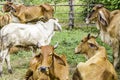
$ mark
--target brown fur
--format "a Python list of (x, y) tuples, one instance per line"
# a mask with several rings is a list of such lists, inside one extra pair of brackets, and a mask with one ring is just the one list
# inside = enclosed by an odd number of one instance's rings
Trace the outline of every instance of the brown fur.
[[(26, 74), (26, 80), (30, 80), (29, 78), (33, 77), (32, 78), (34, 79), (30, 79), (33, 80), (55, 80), (53, 79), (62, 80), (68, 80), (69, 71), (68, 69), (68, 65), (66, 59), (67, 58), (63, 55), (64, 56), (58, 56), (54, 51), (54, 47), (52, 46), (42, 46), (41, 48), (41, 52), (40, 54), (35, 56), (30, 62), (30, 66)], [(46, 67), (46, 70), (42, 72), (40, 69), (42, 68), (40, 67)], [(44, 75), (44, 77), (41, 76)]]
[(10, 23), (11, 21), (11, 16), (8, 14), (3, 14), (5, 15), (0, 15), (0, 29), (4, 26)]
[(115, 10), (111, 12), (108, 10), (103, 6), (99, 7), (101, 6), (98, 7), (97, 5), (93, 7), (94, 12), (90, 13), (88, 17), (87, 16), (86, 21), (87, 23), (89, 19), (90, 23), (91, 21), (95, 21), (98, 26), (99, 27), (101, 40), (111, 46), (113, 50), (113, 55), (114, 61), (113, 63), (115, 68), (118, 69), (120, 68), (120, 64), (119, 66), (120, 60), (120, 50), (119, 46), (120, 48), (120, 42), (119, 44), (120, 40), (120, 26), (119, 28), (120, 20), (120, 10)]
[(7, 2), (7, 3), (3, 5), (3, 11), (6, 12), (7, 12), (11, 11), (13, 15), (19, 18), (22, 23), (24, 23), (38, 20), (43, 19), (46, 21), (51, 18), (53, 18), (53, 16), (54, 10), (52, 6), (48, 4), (44, 4), (37, 6), (26, 6), (22, 4), (20, 5), (16, 5), (10, 2)]
[(120, 13), (120, 10), (114, 10), (110, 12), (111, 19), (113, 19), (114, 16)]
[(28, 51), (32, 50), (31, 49), (30, 47), (11, 47), (10, 50), (10, 54), (18, 53), (18, 52), (23, 50)]
[[(96, 41), (94, 37), (88, 36), (89, 37), (85, 37), (82, 41), (75, 49), (75, 53), (82, 53), (88, 57), (88, 59), (85, 63), (81, 62), (78, 64), (73, 76), (73, 80), (118, 80), (118, 77), (116, 72), (113, 66), (109, 61), (107, 58), (107, 55), (105, 47), (99, 45)], [(76, 73), (77, 71), (77, 75)]]

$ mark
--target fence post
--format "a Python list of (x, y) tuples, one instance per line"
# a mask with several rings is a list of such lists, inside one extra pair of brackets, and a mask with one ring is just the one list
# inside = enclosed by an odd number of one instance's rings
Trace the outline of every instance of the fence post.
[(70, 9), (69, 12), (69, 29), (75, 28), (74, 27), (74, 10), (73, 1), (75, 0), (69, 0), (69, 5)]

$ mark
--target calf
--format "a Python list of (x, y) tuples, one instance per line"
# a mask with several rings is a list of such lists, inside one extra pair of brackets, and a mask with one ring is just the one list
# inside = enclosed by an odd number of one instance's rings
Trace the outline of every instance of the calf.
[(5, 57), (8, 64), (8, 68), (11, 73), (11, 69), (9, 53), (10, 48), (15, 46), (17, 47), (21, 46), (24, 47), (28, 46), (27, 47), (29, 46), (33, 48), (33, 53), (36, 53), (38, 46), (39, 48), (39, 44), (42, 45), (49, 45), (54, 34), (55, 34), (55, 30), (57, 30), (61, 31), (62, 29), (60, 25), (57, 20), (53, 19), (49, 19), (48, 21), (44, 23), (45, 22), (40, 21), (35, 24), (27, 24), (15, 23), (11, 23), (3, 27), (0, 32), (0, 44), (1, 48), (0, 55), (1, 53), (0, 58), (2, 59), (0, 63), (0, 75), (2, 72), (2, 66), (4, 62), (5, 59)]
[(11, 12), (14, 16), (18, 17), (21, 22), (24, 23), (34, 21), (38, 20), (37, 21), (41, 19), (45, 19), (43, 20), (46, 21), (49, 19), (54, 17), (53, 16), (54, 10), (52, 6), (48, 4), (42, 4), (38, 6), (26, 6), (22, 4), (20, 5), (16, 5), (11, 2), (6, 2), (3, 6), (3, 11), (6, 12)]
[(42, 46), (41, 49), (41, 53), (35, 56), (30, 62), (30, 66), (26, 74), (26, 80), (68, 80), (69, 70), (68, 65), (66, 59), (66, 57), (64, 55), (60, 56), (56, 54), (54, 50), (56, 47), (54, 46), (55, 47), (48, 45), (46, 46)]
[(84, 54), (87, 58), (88, 59), (85, 63), (81, 62), (78, 64), (76, 69), (73, 75), (73, 80), (118, 80), (118, 78), (115, 70), (113, 66), (109, 61), (107, 58), (107, 55), (105, 47), (99, 45), (96, 41), (94, 36), (90, 36), (90, 33), (88, 36), (81, 40), (81, 43), (75, 48), (75, 52), (76, 54), (79, 53)]

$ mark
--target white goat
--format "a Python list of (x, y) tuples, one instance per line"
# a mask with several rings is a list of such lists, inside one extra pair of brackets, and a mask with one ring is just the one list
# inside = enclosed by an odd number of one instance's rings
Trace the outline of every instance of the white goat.
[(0, 76), (2, 72), (2, 66), (6, 58), (6, 60), (8, 65), (8, 69), (9, 73), (12, 73), (10, 62), (9, 51), (10, 48), (14, 46), (32, 46), (33, 48), (33, 53), (36, 53), (36, 48), (41, 46), (48, 45), (50, 43), (51, 39), (54, 34), (54, 30), (59, 30), (61, 31), (62, 29), (60, 25), (57, 20), (53, 19), (49, 19), (49, 21), (45, 23), (41, 21), (39, 21), (35, 24), (27, 24), (15, 23), (11, 23), (5, 26), (1, 29), (0, 37), (1, 41), (1, 45), (0, 60), (1, 58), (0, 67)]

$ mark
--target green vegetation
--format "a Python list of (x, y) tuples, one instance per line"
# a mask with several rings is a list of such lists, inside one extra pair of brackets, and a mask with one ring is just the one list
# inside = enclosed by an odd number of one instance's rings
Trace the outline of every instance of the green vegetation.
[[(88, 33), (92, 33), (93, 35), (97, 35), (98, 31), (95, 27), (88, 27), (76, 28), (72, 30), (66, 30), (65, 27), (67, 26), (64, 26), (62, 32), (56, 32), (56, 33), (52, 39), (51, 45), (55, 45), (57, 41), (59, 44), (59, 45), (57, 49), (55, 50), (58, 54), (62, 55), (60, 54), (65, 54), (67, 56), (67, 60), (70, 66), (70, 68), (75, 68), (76, 65), (80, 62), (85, 62), (86, 60), (83, 55), (75, 55), (74, 52), (74, 48), (78, 45), (82, 38), (88, 34)], [(2, 78), (0, 78), (0, 80), (23, 80), (24, 77), (29, 65), (29, 62), (32, 57), (32, 53), (30, 52), (20, 51), (22, 52), (20, 52), (16, 54), (11, 54), (11, 62), (13, 69), (13, 74), (9, 74), (7, 71), (6, 63), (4, 66), (3, 74), (4, 74)], [(68, 16), (70, 15), (66, 14), (58, 14), (59, 12), (63, 13), (61, 12), (68, 13), (69, 11), (69, 7), (67, 6), (60, 6), (56, 7), (54, 16), (60, 20), (60, 23), (64, 24), (62, 23), (68, 24)], [(61, 4), (68, 4), (68, 1), (64, 0), (21, 0), (27, 5), (39, 4), (49, 2), (47, 3), (54, 4), (54, 3)], [(100, 38), (97, 38), (97, 41), (100, 45), (105, 46), (106, 49), (108, 54), (108, 57), (111, 62), (113, 61), (112, 56), (112, 49), (107, 45), (102, 42)], [(79, 22), (80, 25), (82, 20), (83, 21), (85, 14), (83, 17), (83, 14), (77, 14), (76, 13), (75, 18), (76, 16), (75, 21)], [(86, 7), (77, 6), (79, 7), (75, 7), (75, 12), (85, 12), (87, 7), (85, 6)], [(75, 4), (82, 4), (81, 0), (75, 0)], [(83, 1), (89, 1), (86, 3), (90, 2), (89, 3), (96, 0), (82, 0)], [(63, 20), (62, 20), (63, 18), (67, 18)], [(101, 0), (102, 1), (106, 1), (106, 0)], [(107, 1), (109, 1), (111, 0), (107, 0)], [(100, 1), (100, 0), (97, 0), (99, 1)], [(114, 1), (116, 0), (112, 0)], [(75, 27), (77, 27), (76, 25)]]
[(89, 4), (93, 3), (91, 4), (97, 4), (101, 3), (105, 5), (106, 7), (107, 5), (107, 8), (111, 9), (109, 10), (120, 9), (120, 1), (118, 0), (89, 0), (85, 1), (87, 0), (81, 0), (88, 3)]

